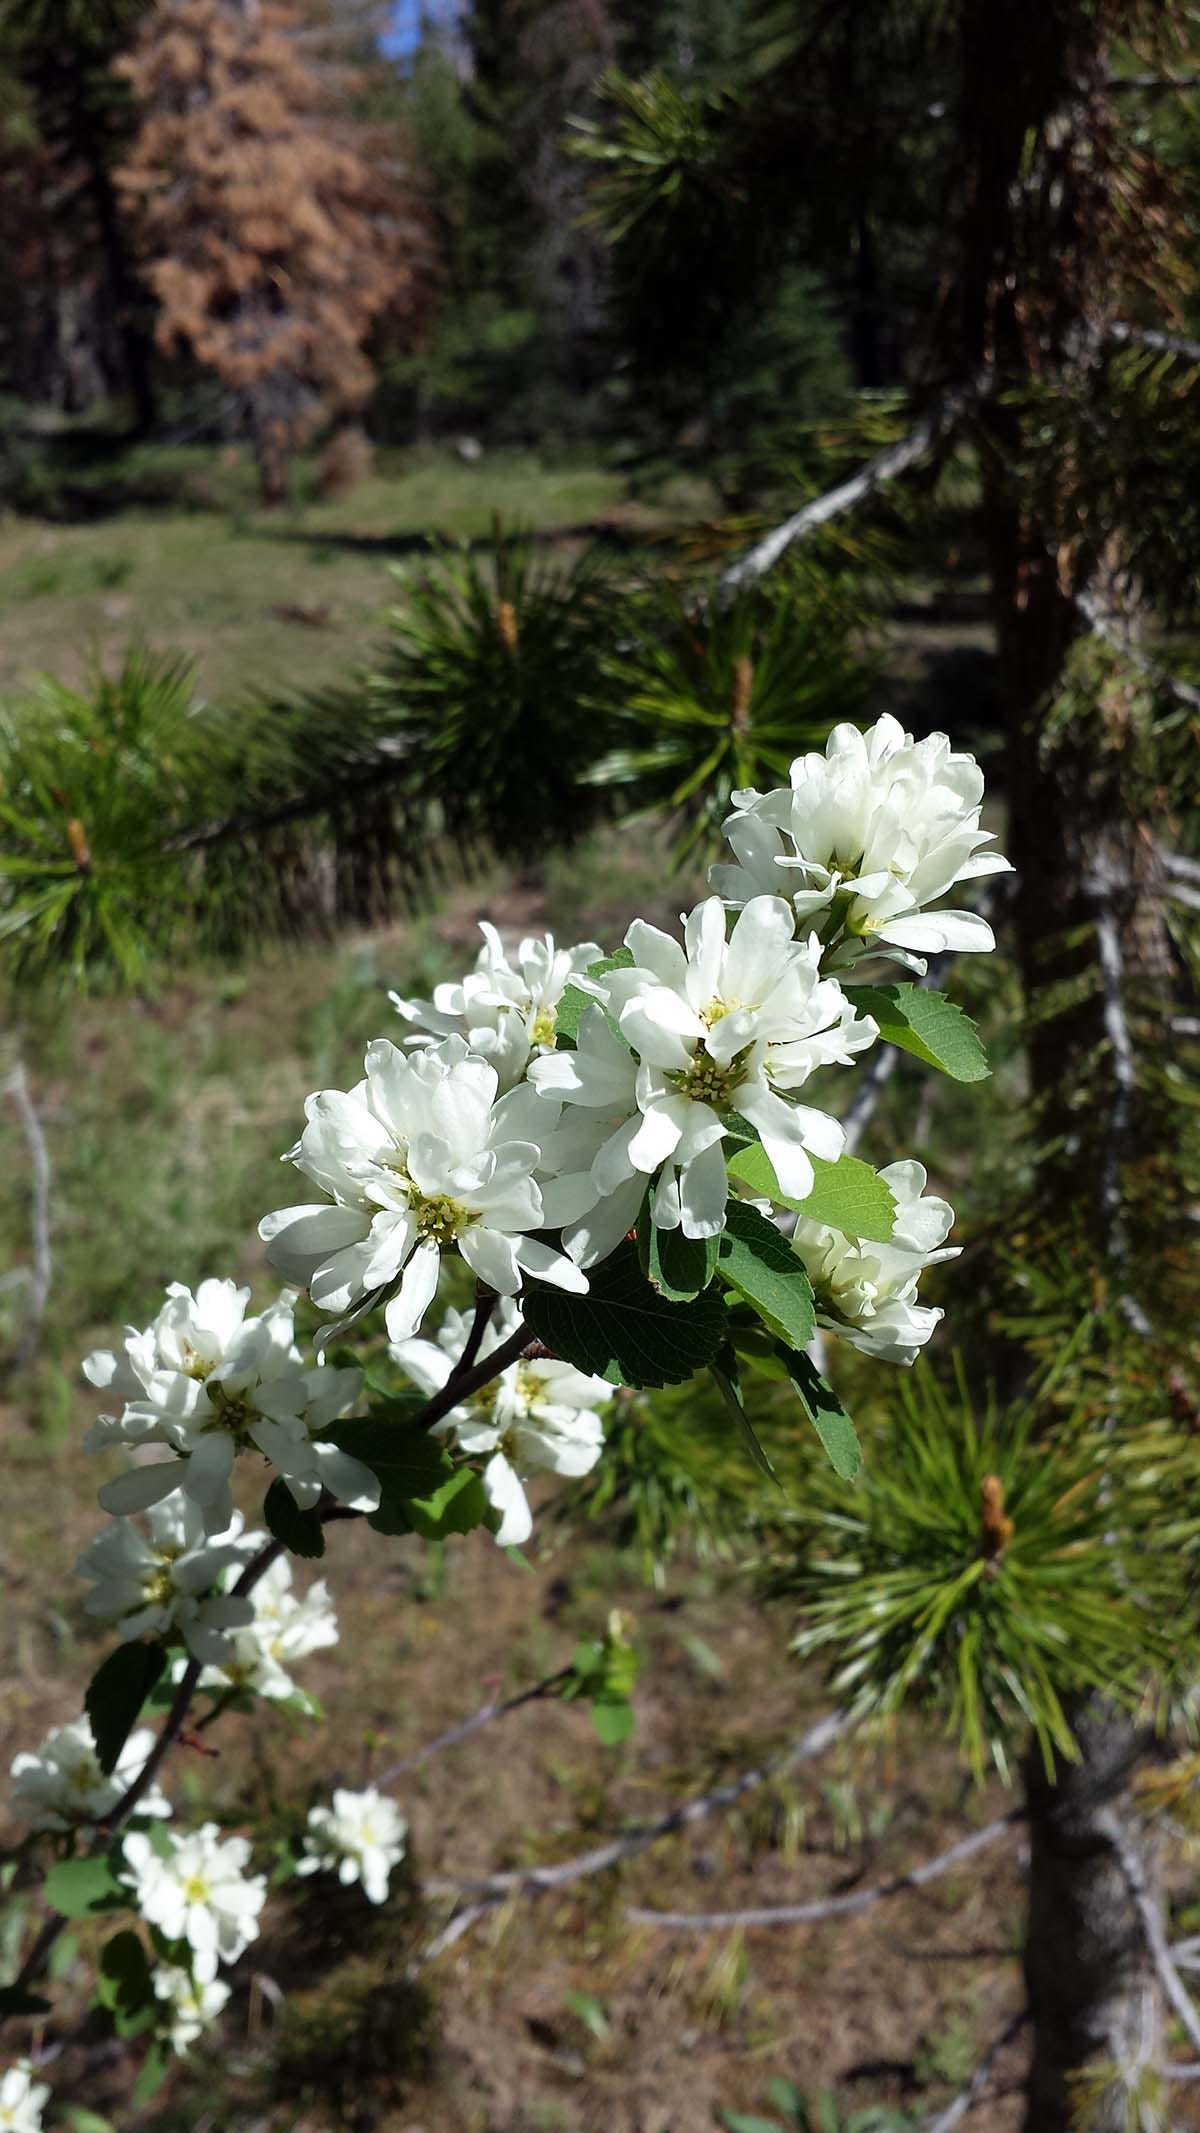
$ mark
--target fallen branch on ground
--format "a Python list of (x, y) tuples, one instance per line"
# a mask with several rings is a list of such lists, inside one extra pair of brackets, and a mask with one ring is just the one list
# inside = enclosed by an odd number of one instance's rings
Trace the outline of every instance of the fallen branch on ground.
[(478, 1882), (430, 1881), (423, 1884), (426, 1894), (478, 1899), (452, 1917), (445, 1928), (415, 1957), (408, 1974), (414, 1975), (460, 1938), (470, 1926), (515, 1895), (543, 1893), (613, 1868), (667, 1837), (735, 1804), (746, 1793), (822, 1754), (851, 1728), (850, 1714), (836, 1712), (819, 1721), (782, 1753), (690, 1800), (680, 1802), (659, 1819), (564, 1861), (496, 1874)]
[(787, 1905), (755, 1907), (729, 1911), (697, 1913), (660, 1911), (630, 1906), (625, 1913), (631, 1923), (675, 1930), (716, 1930), (749, 1927), (805, 1924), (860, 1913), (891, 1897), (920, 1888), (937, 1879), (993, 1843), (1025, 1820), (1025, 1809), (1018, 1808), (964, 1838), (921, 1865), (891, 1879), (846, 1894)]
[(1027, 2024), (1029, 2016), (1025, 2009), (1012, 2018), (995, 2039), (964, 2087), (948, 2106), (925, 2124), (924, 2133), (950, 2133), (981, 2099), (996, 2062)]

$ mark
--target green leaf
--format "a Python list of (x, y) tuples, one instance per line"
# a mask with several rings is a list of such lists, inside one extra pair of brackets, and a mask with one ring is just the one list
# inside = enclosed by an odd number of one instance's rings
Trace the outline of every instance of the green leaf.
[(85, 1917), (113, 1907), (117, 1897), (127, 1908), (131, 1901), (129, 1892), (118, 1882), (107, 1854), (96, 1855), (58, 1862), (50, 1868), (43, 1886), (44, 1897), (52, 1908), (69, 1918)]
[(639, 1262), (643, 1272), (658, 1291), (671, 1302), (691, 1301), (709, 1286), (717, 1263), (718, 1238), (690, 1239), (679, 1229), (659, 1229), (653, 1221), (649, 1194), (638, 1225)]
[(736, 1353), (727, 1341), (716, 1361), (709, 1366), (714, 1381), (747, 1444), (752, 1460), (765, 1477), (782, 1487), (777, 1474), (755, 1431), (745, 1407)]
[(861, 1468), (862, 1455), (854, 1424), (837, 1395), (806, 1354), (781, 1350), (792, 1383), (837, 1474), (845, 1480), (853, 1480)]
[[(572, 984), (566, 987), (555, 1012), (555, 1040), (573, 1044), (577, 1041), (580, 1021), (587, 1007), (602, 1005), (594, 997)], [(590, 978), (599, 978), (612, 970), (631, 967), (633, 963), (632, 951), (622, 947), (611, 957), (599, 959), (587, 967), (585, 975)], [(611, 1017), (607, 1017), (615, 1031), (616, 1026)]]
[(50, 2012), (52, 2003), (43, 1997), (15, 1985), (0, 1987), (0, 2017), (33, 2015)]
[(319, 1558), (325, 1551), (324, 1529), (315, 1507), (300, 1509), (283, 1479), (277, 1477), (271, 1484), (264, 1499), (263, 1516), (270, 1533), (294, 1555), (307, 1559)]
[(630, 1737), (634, 1730), (635, 1716), (632, 1705), (626, 1700), (600, 1698), (593, 1703), (591, 1713), (593, 1728), (599, 1740), (606, 1746), (617, 1746)]
[(687, 1303), (669, 1303), (642, 1274), (635, 1244), (624, 1241), (613, 1254), (590, 1272), (590, 1289), (582, 1296), (532, 1284), (524, 1293), (524, 1313), (533, 1333), (556, 1355), (586, 1372), (606, 1377), (614, 1385), (654, 1386), (684, 1382), (717, 1354), (725, 1336), (725, 1305), (714, 1287)]
[(419, 1499), (407, 1499), (404, 1508), (413, 1530), (427, 1540), (441, 1540), (452, 1534), (466, 1534), (482, 1524), (489, 1507), (488, 1500), (481, 1477), (470, 1468), (464, 1467), (454, 1472), (429, 1496)]
[(367, 1520), (376, 1531), (393, 1535), (413, 1531), (408, 1505), (431, 1498), (456, 1471), (447, 1453), (432, 1436), (411, 1426), (415, 1407), (407, 1402), (394, 1403), (398, 1409), (395, 1419), (389, 1419), (393, 1405), (389, 1402), (366, 1417), (340, 1422), (324, 1430), (323, 1437), (370, 1468), (381, 1484), (381, 1502)]
[(580, 1991), (569, 1991), (564, 1994), (564, 2003), (596, 2038), (603, 2039), (609, 2034), (611, 2025), (603, 2004), (591, 1995)]
[(171, 2068), (171, 2056), (162, 2046), (154, 2044), (143, 2062), (137, 2081), (132, 2092), (132, 2103), (139, 2109), (149, 2102), (163, 2085)]
[(92, 1727), (100, 1770), (111, 1775), (146, 1700), (166, 1667), (166, 1653), (161, 1645), (138, 1642), (119, 1645), (100, 1666), (85, 1693), (85, 1709)]
[(738, 1152), (728, 1164), (729, 1173), (754, 1192), (855, 1238), (883, 1242), (891, 1241), (897, 1204), (886, 1184), (872, 1166), (853, 1156), (844, 1155), (832, 1162), (811, 1156), (814, 1179), (813, 1189), (803, 1203), (782, 1193), (764, 1148), (754, 1145)]
[(64, 2109), (63, 2116), (72, 2133), (113, 2133), (112, 2121), (81, 2105), (69, 2104)]
[(722, 2122), (729, 2133), (784, 2133), (778, 2121), (764, 2119), (753, 2114), (733, 2113), (722, 2113)]
[(130, 2034), (130, 2024), (141, 2026), (140, 2019), (154, 2003), (155, 1996), (145, 1947), (139, 1935), (131, 1929), (124, 1929), (113, 1936), (102, 1950), (97, 1972), (97, 1999), (116, 2016), (119, 2034)]
[(872, 987), (845, 987), (846, 993), (860, 1013), (874, 1017), (882, 1037), (957, 1080), (968, 1084), (988, 1077), (990, 1070), (975, 1026), (968, 1016), (942, 993), (909, 983)]
[(815, 1323), (813, 1291), (806, 1269), (795, 1252), (769, 1219), (748, 1203), (729, 1202), (726, 1228), (717, 1241), (719, 1271), (727, 1283), (750, 1304), (769, 1328), (792, 1347), (801, 1348), (811, 1339)]

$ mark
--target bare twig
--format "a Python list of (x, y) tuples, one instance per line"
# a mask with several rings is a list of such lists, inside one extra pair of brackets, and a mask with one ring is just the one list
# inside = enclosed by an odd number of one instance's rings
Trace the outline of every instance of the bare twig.
[(997, 2061), (1030, 2020), (1027, 2010), (1023, 2009), (1009, 2021), (990, 2046), (967, 2083), (949, 2105), (926, 2123), (922, 2133), (950, 2133), (981, 2099)]
[(28, 1313), (8, 1367), (15, 1374), (27, 1369), (34, 1360), (40, 1341), (42, 1324), (51, 1290), (53, 1268), (50, 1235), (51, 1168), (45, 1135), (33, 1101), (24, 1064), (19, 1058), (6, 1077), (2, 1087), (12, 1100), (29, 1152), (31, 1189), (31, 1263)]
[(1171, 877), (1200, 886), (1200, 862), (1160, 845), (1157, 848), (1157, 855), (1165, 873)]
[(947, 437), (990, 388), (990, 374), (985, 373), (945, 392), (906, 435), (868, 461), (853, 477), (809, 502), (725, 569), (718, 583), (718, 597), (726, 602), (743, 586), (764, 577), (789, 549), (830, 521), (855, 508), (926, 457)]
[(1132, 1896), (1145, 1941), (1164, 1994), (1184, 2028), (1193, 2047), (1200, 2051), (1200, 2015), (1181, 1978), (1169, 1945), (1163, 1920), (1139, 1852), (1116, 1814), (1108, 1809), (1096, 1818), (1111, 1846)]
[(863, 1912), (879, 1902), (914, 1889), (918, 1889), (943, 1876), (1020, 1825), (1025, 1820), (1025, 1809), (1018, 1808), (962, 1839), (923, 1864), (896, 1877), (843, 1895), (793, 1904), (714, 1912), (669, 1912), (629, 1906), (626, 1914), (631, 1923), (675, 1930), (718, 1930), (766, 1926), (807, 1924)]
[(372, 1781), (377, 1789), (385, 1788), (407, 1772), (422, 1765), (440, 1753), (468, 1738), (488, 1725), (531, 1703), (551, 1696), (570, 1676), (573, 1669), (566, 1667), (503, 1701), (490, 1701), (419, 1748), (397, 1759)]

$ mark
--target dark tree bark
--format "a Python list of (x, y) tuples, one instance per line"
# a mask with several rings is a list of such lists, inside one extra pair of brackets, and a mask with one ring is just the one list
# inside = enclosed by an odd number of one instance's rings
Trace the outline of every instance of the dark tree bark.
[[(1098, 581), (1114, 558), (1088, 551), (1074, 502), (1068, 451), (1055, 471), (1032, 479), (1038, 391), (1062, 378), (1105, 315), (1120, 262), (1103, 252), (1114, 163), (1106, 161), (1107, 44), (1117, 13), (1069, 0), (992, 0), (986, 5), (962, 7), (964, 250), (953, 328), (962, 361), (993, 364), (1003, 387), (980, 416), (982, 510), (1007, 746), (1008, 850), (1016, 868), (1016, 942), (1030, 1022), (1027, 1053), (1040, 1142), (1051, 1149), (1039, 1172), (1044, 1204), (1093, 1242), (1098, 1271), (1123, 1286), (1131, 1260), (1123, 1197), (1124, 1164), (1151, 1152), (1157, 1121), (1144, 1109), (1135, 1071), (1113, 1038), (1113, 963), (1119, 964), (1121, 1018), (1162, 991), (1171, 960), (1154, 845), (1141, 818), (1137, 692), (1097, 653), (1089, 666), (1076, 593)], [(1032, 1845), (1026, 1968), (1034, 2038), (1025, 2133), (1068, 2133), (1085, 2101), (1090, 2133), (1128, 2133), (1129, 2083), (1156, 2072), (1165, 2044), (1158, 1984), (1133, 1896), (1114, 1849), (1113, 1829), (1144, 1847), (1131, 1783), (1149, 1743), (1116, 1709), (1099, 1700), (1072, 1714), (1081, 1758), (1047, 1773), (1032, 1761), (1026, 1776)], [(1156, 1860), (1143, 1852), (1147, 1883), (1155, 1890)]]
[(1143, 1821), (1133, 1810), (1129, 1786), (1150, 1745), (1140, 1730), (1099, 1701), (1072, 1714), (1082, 1757), (1077, 1764), (1061, 1763), (1050, 1780), (1037, 1757), (1027, 1768), (1027, 1794), (1031, 1848), (1031, 1884), (1025, 1971), (1035, 2047), (1027, 2091), (1025, 2133), (1066, 2133), (1085, 2103), (1089, 2133), (1129, 2133), (1131, 2084), (1160, 2063), (1164, 2039), (1158, 1981), (1114, 1841), (1113, 1826), (1138, 1851), (1149, 1876), (1155, 1868)]

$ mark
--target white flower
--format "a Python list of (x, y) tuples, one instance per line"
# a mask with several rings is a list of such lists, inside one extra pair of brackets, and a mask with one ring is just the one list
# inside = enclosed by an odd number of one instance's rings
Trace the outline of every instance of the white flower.
[(973, 756), (953, 751), (946, 735), (936, 733), (917, 743), (887, 714), (865, 735), (852, 725), (838, 725), (824, 750), (793, 761), (790, 786), (767, 794), (739, 791), (724, 829), (739, 864), (712, 868), (710, 879), (720, 895), (735, 906), (763, 891), (791, 895), (798, 918), (815, 923), (831, 945), (845, 928), (837, 959), (848, 962), (861, 953), (893, 951), (893, 959), (924, 969), (912, 952), (985, 951), (995, 947), (991, 927), (975, 912), (927, 910), (956, 883), (1010, 868), (1003, 856), (979, 849), (993, 840), (979, 825), (984, 779)]
[(897, 1207), (892, 1240), (888, 1244), (856, 1241), (815, 1221), (799, 1220), (792, 1241), (809, 1274), (817, 1297), (819, 1322), (868, 1355), (909, 1366), (944, 1314), (941, 1309), (917, 1304), (917, 1282), (924, 1268), (958, 1255), (959, 1248), (943, 1244), (955, 1218), (948, 1202), (924, 1192), (928, 1176), (920, 1162), (904, 1161), (886, 1167), (879, 1173), (894, 1195)]
[(188, 1943), (194, 1978), (203, 1985), (215, 1979), (218, 1962), (233, 1963), (258, 1934), (258, 1917), (266, 1897), (266, 1876), (245, 1874), (252, 1850), (247, 1838), (222, 1838), (217, 1824), (209, 1823), (183, 1836), (165, 1833), (154, 1838), (137, 1831), (122, 1838), (126, 1872), (120, 1876), (133, 1887), (137, 1909), (170, 1943)]
[(49, 2085), (33, 2081), (33, 2070), (27, 2061), (19, 2061), (9, 2066), (0, 2077), (0, 2133), (42, 2133), (42, 2112), (51, 2096)]
[(336, 1870), (340, 1881), (347, 1886), (358, 1880), (370, 1901), (381, 1904), (387, 1896), (390, 1871), (404, 1856), (407, 1824), (394, 1802), (371, 1787), (361, 1792), (335, 1789), (331, 1806), (317, 1806), (310, 1810), (307, 1827), (308, 1851), (296, 1867), (299, 1875)]
[(271, 1259), (287, 1277), (304, 1283), (317, 1307), (340, 1316), (365, 1306), (398, 1283), (386, 1307), (390, 1338), (405, 1339), (415, 1331), (435, 1294), (442, 1250), (456, 1248), (481, 1281), (499, 1294), (517, 1294), (527, 1273), (576, 1292), (586, 1289), (586, 1279), (563, 1253), (532, 1234), (552, 1220), (534, 1176), (541, 1159), (541, 1138), (555, 1125), (559, 1109), (524, 1084), (499, 1097), (496, 1070), (456, 1036), (409, 1056), (385, 1039), (368, 1046), (365, 1080), (350, 1092), (322, 1091), (308, 1099), (306, 1128), (290, 1159), (337, 1203), (291, 1207), (267, 1216), (259, 1226)]
[(219, 1979), (198, 1981), (185, 1969), (171, 1965), (159, 1965), (151, 1975), (155, 1996), (166, 2004), (166, 2038), (177, 2054), (184, 2054), (193, 2042), (219, 2017), (231, 1995), (231, 1988)]
[(209, 1532), (226, 1531), (233, 1514), (229, 1480), (238, 1451), (253, 1446), (274, 1464), (302, 1508), (315, 1503), (323, 1485), (353, 1509), (372, 1510), (379, 1504), (378, 1482), (366, 1467), (319, 1439), (319, 1432), (354, 1405), (361, 1391), (361, 1373), (355, 1370), (306, 1369), (294, 1339), (293, 1294), (285, 1291), (262, 1315), (245, 1317), (250, 1291), (227, 1280), (206, 1280), (195, 1292), (173, 1283), (157, 1319), (143, 1332), (128, 1328), (122, 1357), (98, 1350), (83, 1365), (88, 1380), (125, 1398), (122, 1411), (101, 1416), (85, 1440), (89, 1450), (150, 1444), (164, 1444), (176, 1457), (131, 1467), (100, 1490), (101, 1505), (116, 1516), (142, 1510), (180, 1490), (200, 1507)]
[(556, 949), (553, 936), (521, 939), (512, 966), (495, 927), (483, 921), (480, 927), (485, 941), (472, 972), (460, 982), (438, 985), (431, 1000), (406, 999), (394, 992), (388, 995), (398, 1012), (422, 1032), (406, 1040), (411, 1045), (425, 1045), (455, 1033), (465, 1038), (473, 1052), (487, 1059), (496, 1070), (501, 1091), (511, 1088), (522, 1078), (531, 1053), (555, 1045), (557, 1007), (570, 981), (604, 954), (596, 943), (586, 942), (568, 949)]
[(791, 908), (781, 897), (761, 896), (746, 904), (726, 941), (724, 909), (716, 896), (700, 904), (686, 917), (684, 945), (640, 920), (625, 935), (635, 966), (610, 972), (600, 982), (622, 1032), (641, 1060), (635, 1087), (642, 1118), (625, 1145), (628, 1163), (647, 1176), (668, 1165), (655, 1193), (654, 1220), (696, 1238), (716, 1234), (724, 1227), (727, 1183), (722, 1141), (730, 1128), (730, 1113), (740, 1114), (758, 1133), (785, 1195), (802, 1200), (813, 1188), (809, 1152), (834, 1160), (843, 1149), (843, 1129), (826, 1113), (785, 1099), (819, 1064), (846, 1063), (878, 1034), (874, 1022), (856, 1016), (835, 981), (819, 977), (819, 943), (795, 941)]
[(224, 1534), (209, 1537), (194, 1505), (178, 1496), (153, 1507), (148, 1515), (149, 1539), (128, 1520), (116, 1520), (90, 1543), (75, 1564), (75, 1573), (93, 1581), (83, 1607), (92, 1618), (116, 1625), (122, 1642), (148, 1634), (178, 1633), (195, 1657), (219, 1665), (230, 1655), (226, 1633), (252, 1620), (251, 1600), (227, 1595), (220, 1589), (223, 1573), (250, 1560), (267, 1536), (245, 1532), (238, 1513)]
[(580, 1018), (576, 1047), (548, 1053), (530, 1063), (528, 1080), (538, 1092), (562, 1103), (561, 1115), (542, 1143), (542, 1193), (562, 1226), (563, 1242), (571, 1256), (586, 1268), (609, 1256), (637, 1220), (648, 1182), (630, 1158), (630, 1144), (642, 1123), (637, 1091), (639, 1061), (610, 1027), (602, 1008), (591, 1005)]
[[(613, 1389), (604, 1379), (584, 1374), (568, 1363), (547, 1358), (517, 1361), (437, 1423), (434, 1431), (469, 1456), (489, 1455), (482, 1476), (489, 1501), (502, 1517), (495, 1537), (501, 1546), (517, 1545), (529, 1537), (533, 1522), (521, 1479), (538, 1469), (575, 1477), (590, 1471), (603, 1451), (603, 1432), (598, 1410), (612, 1401)], [(467, 1314), (449, 1311), (435, 1343), (416, 1338), (396, 1345), (389, 1352), (424, 1393), (432, 1394), (442, 1389), (462, 1351), (472, 1322)], [(479, 1351), (484, 1358), (516, 1330), (519, 1314), (511, 1304), (502, 1304), (492, 1316)]]
[(277, 1557), (253, 1588), (250, 1599), (254, 1617), (247, 1624), (228, 1633), (229, 1658), (221, 1667), (205, 1670), (200, 1687), (217, 1691), (234, 1688), (271, 1700), (287, 1701), (299, 1693), (288, 1669), (318, 1650), (338, 1643), (337, 1620), (325, 1580), (316, 1580), (303, 1595), (293, 1591), (293, 1572), (288, 1556)]
[[(17, 1754), (10, 1767), (14, 1783), (12, 1805), (14, 1813), (36, 1831), (63, 1832), (81, 1821), (100, 1821), (110, 1812), (141, 1771), (156, 1737), (149, 1728), (130, 1733), (111, 1776), (100, 1771), (90, 1720), (85, 1715), (48, 1733), (36, 1752)], [(139, 1801), (138, 1813), (158, 1817), (170, 1817), (170, 1804), (155, 1785)]]

